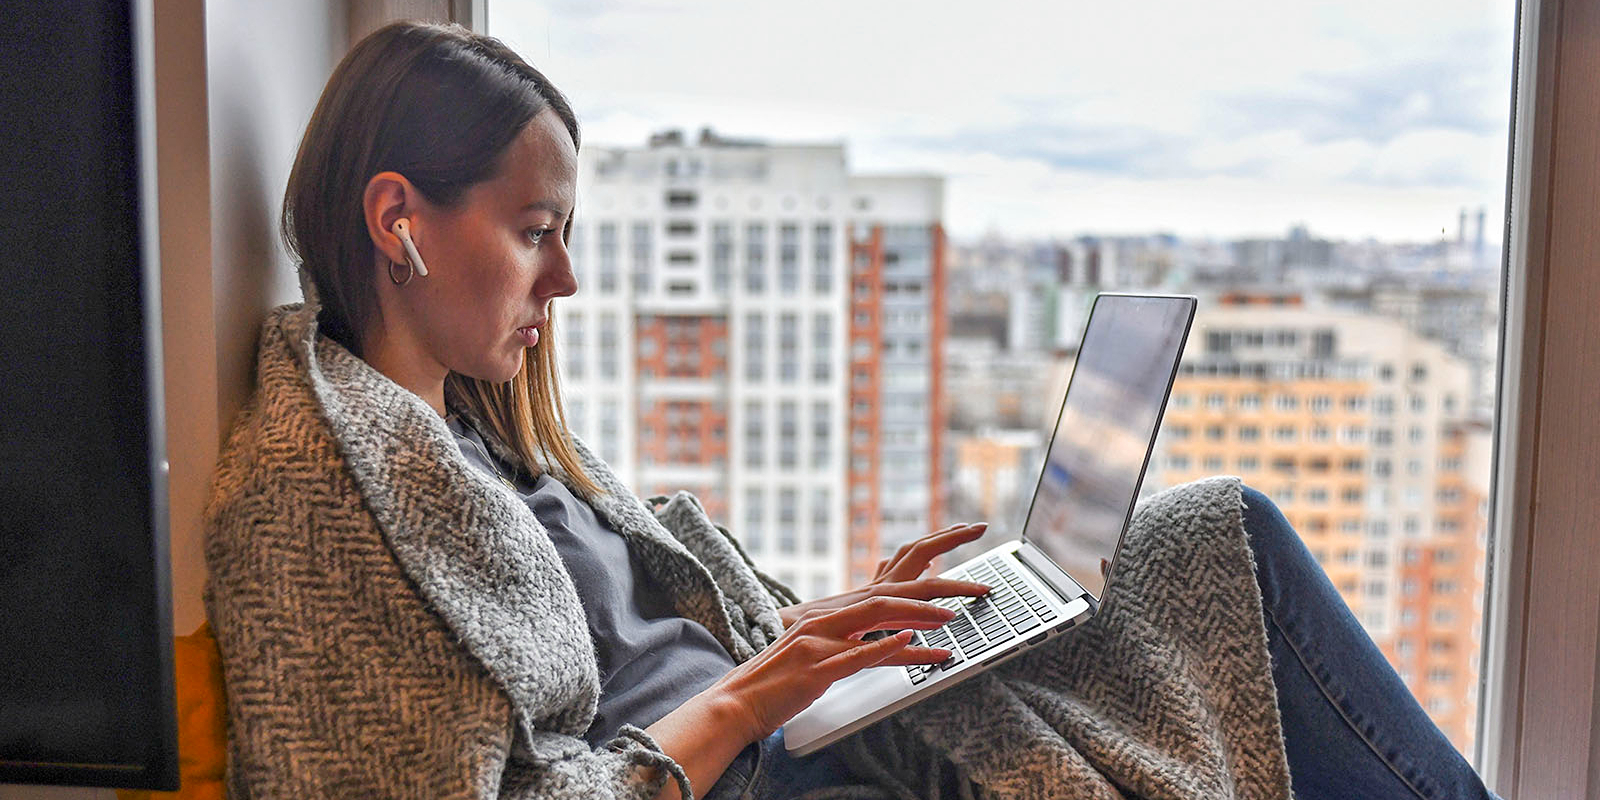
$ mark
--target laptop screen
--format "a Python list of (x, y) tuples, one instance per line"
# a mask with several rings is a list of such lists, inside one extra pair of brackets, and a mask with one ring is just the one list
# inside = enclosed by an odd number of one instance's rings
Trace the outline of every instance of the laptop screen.
[(1130, 516), (1195, 308), (1194, 298), (1101, 294), (1094, 302), (1022, 536), (1040, 549), (1099, 600), (1106, 584), (1100, 561), (1111, 561)]

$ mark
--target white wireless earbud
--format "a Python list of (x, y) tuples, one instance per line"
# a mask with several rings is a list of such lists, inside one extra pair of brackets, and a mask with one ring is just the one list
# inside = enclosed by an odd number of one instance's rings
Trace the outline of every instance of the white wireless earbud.
[(410, 262), (419, 276), (426, 277), (428, 272), (410, 236), (408, 219), (400, 218), (395, 221), (392, 228), (393, 232), (400, 240)]

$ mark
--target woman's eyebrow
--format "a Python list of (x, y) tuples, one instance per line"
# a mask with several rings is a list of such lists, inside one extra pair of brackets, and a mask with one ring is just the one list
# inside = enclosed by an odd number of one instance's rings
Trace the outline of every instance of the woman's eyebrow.
[(546, 210), (557, 215), (558, 217), (565, 218), (568, 211), (555, 201), (547, 200), (537, 200), (527, 204), (520, 210), (524, 212), (536, 210)]

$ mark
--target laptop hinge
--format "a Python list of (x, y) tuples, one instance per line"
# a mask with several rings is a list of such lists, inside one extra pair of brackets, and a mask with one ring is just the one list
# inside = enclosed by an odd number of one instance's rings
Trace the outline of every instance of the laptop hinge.
[[(1059, 596), (1062, 602), (1066, 603), (1089, 594), (1080, 584), (1052, 561), (1037, 550), (1030, 543), (1016, 550), (1016, 556), (1042, 579), (1043, 583)], [(1070, 596), (1066, 592), (1075, 589), (1077, 593)]]

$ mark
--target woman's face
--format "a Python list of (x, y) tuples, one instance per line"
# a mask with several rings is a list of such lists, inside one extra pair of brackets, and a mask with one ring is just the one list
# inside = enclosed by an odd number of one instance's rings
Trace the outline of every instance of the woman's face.
[(503, 154), (497, 174), (467, 190), (455, 206), (447, 208), (421, 201), (411, 215), (412, 236), (429, 275), (415, 277), (395, 293), (420, 356), (450, 371), (492, 382), (510, 381), (522, 367), (525, 347), (536, 346), (540, 328), (547, 322), (551, 298), (571, 295), (578, 289), (563, 236), (575, 203), (577, 165), (576, 151), (568, 131), (554, 112), (547, 109), (530, 121)]

